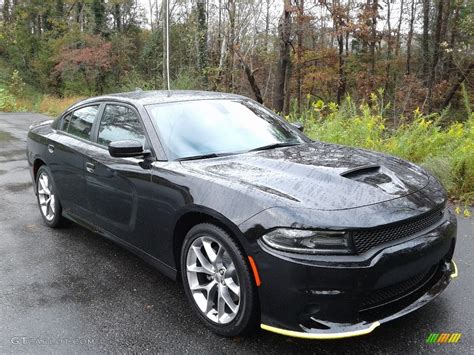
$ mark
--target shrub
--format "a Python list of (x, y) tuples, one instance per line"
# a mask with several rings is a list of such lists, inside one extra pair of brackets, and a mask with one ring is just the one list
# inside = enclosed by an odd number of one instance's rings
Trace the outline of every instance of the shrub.
[(9, 93), (6, 89), (0, 88), (0, 111), (9, 112), (16, 111), (17, 107), (16, 100), (14, 96)]
[[(450, 196), (466, 206), (474, 202), (474, 114), (470, 115), (464, 122), (456, 122), (446, 126), (442, 124), (443, 114), (424, 115), (417, 109), (414, 113), (414, 118), (411, 122), (403, 121), (398, 127), (388, 127), (388, 121), (384, 116), (386, 107), (380, 100), (383, 95), (381, 91), (378, 95), (371, 95), (371, 104), (365, 103), (357, 107), (349, 96), (340, 106), (333, 103), (327, 104), (321, 101), (317, 101), (299, 115), (293, 112), (287, 117), (291, 121), (297, 120), (305, 123), (305, 133), (313, 139), (377, 150), (404, 158), (422, 166), (437, 176), (446, 188)], [(465, 208), (465, 213), (470, 213)]]
[(18, 97), (23, 97), (24, 95), (25, 87), (26, 85), (23, 80), (18, 71), (19, 70), (13, 70), (13, 71), (8, 84), (9, 91), (13, 96)]
[(62, 112), (75, 103), (81, 100), (81, 97), (73, 97), (59, 98), (54, 96), (46, 95), (41, 98), (38, 107), (38, 111), (52, 116), (59, 116)]

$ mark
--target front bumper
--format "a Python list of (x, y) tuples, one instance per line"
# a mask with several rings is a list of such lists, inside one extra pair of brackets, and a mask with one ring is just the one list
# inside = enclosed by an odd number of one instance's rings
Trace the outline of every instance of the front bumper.
[(262, 283), (260, 289), (262, 329), (289, 336), (311, 339), (333, 339), (356, 336), (370, 333), (381, 324), (400, 317), (421, 307), (439, 295), (457, 274), (457, 267), (452, 259), (456, 237), (456, 218), (450, 210), (446, 210), (442, 220), (429, 230), (408, 238), (361, 255), (332, 257), (322, 256), (300, 256), (293, 254), (278, 252), (259, 242), (262, 251), (253, 256), (257, 262)]

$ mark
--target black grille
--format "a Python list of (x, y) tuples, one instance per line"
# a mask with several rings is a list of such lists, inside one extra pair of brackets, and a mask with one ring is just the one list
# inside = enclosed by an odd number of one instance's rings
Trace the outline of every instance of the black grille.
[(386, 303), (395, 301), (416, 291), (432, 278), (436, 270), (436, 266), (422, 272), (406, 280), (396, 284), (373, 291), (361, 301), (361, 310), (365, 310), (374, 307), (380, 306), (386, 304)]
[(363, 253), (379, 245), (394, 241), (400, 239), (408, 237), (424, 230), (437, 223), (441, 219), (443, 214), (441, 208), (415, 219), (413, 219), (404, 223), (399, 223), (392, 225), (388, 225), (384, 227), (380, 228), (354, 231), (351, 233), (357, 254)]

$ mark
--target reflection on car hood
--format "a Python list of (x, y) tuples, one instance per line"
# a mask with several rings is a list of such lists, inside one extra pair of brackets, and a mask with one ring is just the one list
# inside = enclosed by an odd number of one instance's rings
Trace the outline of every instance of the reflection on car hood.
[(260, 151), (218, 158), (182, 162), (183, 166), (205, 176), (224, 179), (229, 182), (239, 183), (249, 188), (254, 188), (280, 201), (297, 205), (301, 207), (325, 210), (332, 210), (352, 208), (383, 202), (408, 195), (423, 188), (428, 184), (429, 176), (420, 168), (401, 159), (366, 150), (319, 142), (291, 147)]

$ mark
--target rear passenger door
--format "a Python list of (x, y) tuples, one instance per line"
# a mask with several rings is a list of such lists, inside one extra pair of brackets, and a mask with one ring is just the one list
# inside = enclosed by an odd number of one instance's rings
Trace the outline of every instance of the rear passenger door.
[(51, 141), (48, 146), (48, 154), (50, 154), (49, 167), (53, 175), (54, 181), (59, 193), (61, 203), (65, 213), (69, 212), (81, 218), (87, 218), (89, 210), (84, 173), (85, 154), (88, 152), (88, 148), (91, 144), (91, 133), (94, 121), (98, 115), (100, 104), (95, 104), (82, 107), (68, 113), (61, 118), (59, 125), (56, 131), (51, 137)]
[(141, 142), (145, 148), (149, 147), (145, 132), (138, 112), (131, 106), (124, 104), (106, 103), (102, 115), (94, 131), (95, 149), (89, 155), (85, 163), (85, 176), (87, 187), (87, 192), (91, 210), (93, 214), (92, 218), (95, 225), (134, 245), (142, 247), (140, 239), (145, 238), (146, 230), (142, 229), (148, 224), (145, 218), (148, 213), (146, 206), (150, 198), (151, 184), (151, 170), (142, 158), (121, 158), (111, 157), (108, 151), (108, 144), (113, 141), (128, 139), (133, 139)]

